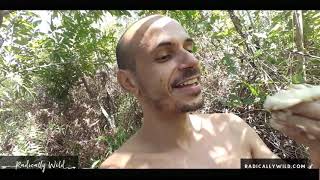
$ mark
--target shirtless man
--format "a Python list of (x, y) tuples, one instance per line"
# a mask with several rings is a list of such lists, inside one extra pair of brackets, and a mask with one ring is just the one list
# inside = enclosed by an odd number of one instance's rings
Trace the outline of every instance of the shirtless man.
[[(200, 108), (203, 104), (200, 81), (200, 70), (198, 61), (194, 56), (192, 51), (194, 42), (180, 24), (171, 18), (159, 15), (153, 15), (142, 19), (131, 25), (118, 42), (117, 51), (117, 61), (119, 69), (117, 75), (118, 81), (123, 88), (134, 95), (142, 106), (144, 118), (142, 128), (101, 164), (100, 168), (240, 168), (240, 158), (279, 158), (273, 154), (250, 126), (239, 117), (231, 113), (197, 114), (190, 113)], [(318, 142), (314, 149), (310, 149), (312, 154), (312, 161), (319, 164), (319, 157), (316, 148), (320, 146)], [(301, 140), (301, 134), (296, 138)], [(288, 134), (294, 131), (287, 130)], [(297, 135), (293, 134), (293, 138)]]

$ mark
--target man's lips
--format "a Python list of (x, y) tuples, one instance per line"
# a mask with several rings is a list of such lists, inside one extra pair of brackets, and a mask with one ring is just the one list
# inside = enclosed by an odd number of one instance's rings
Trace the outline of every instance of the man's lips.
[(197, 95), (201, 93), (200, 76), (201, 75), (196, 75), (198, 76), (195, 76), (185, 79), (184, 80), (177, 83), (173, 84), (172, 89), (174, 92), (179, 92), (179, 94), (181, 93), (185, 94), (192, 95), (192, 96)]
[(171, 87), (174, 88), (180, 88), (187, 87), (193, 85), (199, 85), (200, 81), (200, 75), (196, 75), (198, 76), (195, 76), (188, 78), (185, 79), (177, 82), (172, 83)]

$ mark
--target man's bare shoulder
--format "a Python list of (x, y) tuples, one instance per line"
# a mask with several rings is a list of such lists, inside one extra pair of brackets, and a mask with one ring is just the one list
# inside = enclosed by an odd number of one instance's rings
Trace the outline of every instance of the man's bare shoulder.
[(227, 123), (231, 129), (234, 133), (239, 133), (243, 134), (245, 132), (243, 131), (250, 132), (249, 134), (253, 132), (253, 130), (246, 121), (237, 115), (233, 113), (216, 113), (217, 118), (221, 120), (219, 121), (227, 122)]
[(202, 128), (203, 128), (210, 132), (210, 131), (216, 133), (223, 133), (225, 136), (237, 138), (236, 137), (242, 138), (241, 140), (243, 143), (248, 141), (248, 138), (252, 138), (251, 139), (255, 137), (254, 132), (255, 134), (254, 129), (249, 126), (242, 118), (232, 113), (214, 113), (210, 114), (195, 114), (193, 115), (197, 116), (202, 119)]
[(137, 166), (136, 164), (141, 161), (144, 161), (145, 156), (141, 153), (140, 154), (142, 146), (137, 139), (136, 137), (137, 133), (130, 138), (121, 146), (106, 159), (100, 166), (100, 168), (106, 169), (106, 168), (110, 169), (108, 168), (114, 169), (114, 168), (118, 169), (127, 168), (131, 168)]
[(133, 146), (129, 144), (131, 144), (131, 140), (129, 139), (128, 141), (117, 150), (110, 155), (100, 166), (100, 168), (105, 169), (118, 169), (127, 168), (131, 166), (133, 160), (136, 159), (139, 155), (138, 153), (134, 153), (136, 152), (131, 148), (129, 147)]
[(132, 159), (133, 155), (132, 147), (135, 147), (133, 146), (135, 139), (135, 135), (134, 135), (131, 137), (115, 151), (110, 155), (107, 158), (100, 166), (100, 168), (107, 169), (111, 168), (112, 169), (126, 168), (129, 161)]
[(115, 153), (114, 153), (108, 157), (100, 166), (101, 169), (116, 169), (123, 168), (123, 163), (120, 163), (125, 160), (124, 156), (121, 156), (121, 154)]
[(235, 127), (240, 128), (238, 127), (246, 128), (250, 127), (243, 119), (236, 115), (232, 113), (216, 113), (206, 114), (202, 114), (198, 113), (200, 114), (192, 114), (192, 115), (202, 119), (204, 122), (218, 124), (227, 124), (233, 126), (231, 127)]
[(167, 156), (166, 154), (148, 153), (127, 152), (115, 152), (103, 162), (100, 166), (101, 169), (142, 169), (146, 168), (155, 167), (165, 161)]
[(211, 123), (218, 126), (222, 125), (225, 127), (229, 127), (231, 134), (228, 134), (233, 137), (240, 138), (238, 139), (241, 143), (241, 144), (245, 145), (250, 148), (249, 149), (252, 155), (252, 157), (259, 158), (279, 158), (277, 155), (273, 154), (270, 150), (264, 143), (252, 127), (247, 124), (245, 120), (244, 120), (240, 117), (232, 113), (216, 113), (212, 114), (209, 114), (199, 115), (205, 119), (210, 120)]

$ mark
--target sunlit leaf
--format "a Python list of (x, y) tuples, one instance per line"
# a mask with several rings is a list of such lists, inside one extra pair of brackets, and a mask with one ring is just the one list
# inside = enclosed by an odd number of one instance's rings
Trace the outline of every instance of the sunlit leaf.
[(225, 54), (225, 56), (221, 59), (223, 60), (221, 60), (223, 64), (227, 66), (228, 70), (229, 73), (234, 74), (235, 74), (237, 70), (236, 67), (235, 62), (230, 54)]

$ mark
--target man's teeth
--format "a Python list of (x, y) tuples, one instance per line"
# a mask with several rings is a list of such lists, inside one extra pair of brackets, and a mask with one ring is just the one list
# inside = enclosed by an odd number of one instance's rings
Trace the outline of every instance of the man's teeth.
[(193, 79), (189, 80), (185, 82), (178, 85), (179, 86), (184, 86), (194, 84), (198, 82), (198, 80), (196, 79)]

